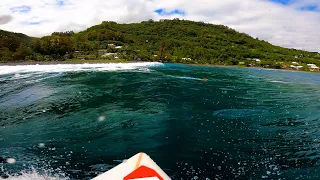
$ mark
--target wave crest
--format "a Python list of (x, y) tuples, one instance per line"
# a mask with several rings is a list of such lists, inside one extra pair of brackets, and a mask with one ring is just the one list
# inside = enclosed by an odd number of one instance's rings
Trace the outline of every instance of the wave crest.
[(0, 75), (11, 74), (21, 73), (38, 72), (67, 72), (88, 71), (109, 71), (130, 70), (140, 69), (142, 68), (154, 66), (158, 66), (163, 65), (162, 63), (154, 62), (140, 62), (138, 63), (111, 63), (89, 64), (65, 64), (43, 65), (28, 65), (6, 66), (0, 66)]

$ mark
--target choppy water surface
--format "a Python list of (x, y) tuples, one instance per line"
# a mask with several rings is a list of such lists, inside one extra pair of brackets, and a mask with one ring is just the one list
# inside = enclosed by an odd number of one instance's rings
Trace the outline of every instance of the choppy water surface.
[[(0, 155), (3, 159), (14, 158), (17, 162), (0, 164), (0, 174), (2, 178), (15, 179), (89, 179), (119, 164), (122, 160), (130, 157), (138, 152), (146, 152), (174, 179), (291, 179), (319, 179), (320, 161), (320, 74), (289, 72), (270, 70), (207, 67), (203, 66), (190, 66), (154, 63), (138, 63), (133, 64), (18, 66), (14, 67), (0, 66)], [(201, 82), (202, 78), (207, 78), (208, 82)]]

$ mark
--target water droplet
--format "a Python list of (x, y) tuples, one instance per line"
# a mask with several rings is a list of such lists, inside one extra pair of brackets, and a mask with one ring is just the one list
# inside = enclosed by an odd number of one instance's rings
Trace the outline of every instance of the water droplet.
[(40, 148), (44, 148), (45, 146), (45, 144), (43, 143), (39, 143), (38, 146)]
[(105, 116), (99, 116), (98, 119), (100, 122), (105, 120)]
[(16, 159), (12, 158), (8, 158), (7, 161), (7, 163), (12, 164), (16, 162)]

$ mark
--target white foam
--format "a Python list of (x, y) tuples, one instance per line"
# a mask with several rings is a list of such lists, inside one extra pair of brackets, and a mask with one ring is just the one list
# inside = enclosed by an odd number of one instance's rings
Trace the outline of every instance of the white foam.
[(8, 158), (7, 161), (7, 163), (12, 164), (16, 162), (16, 159), (12, 158)]
[(291, 82), (281, 81), (277, 80), (273, 80), (269, 82), (276, 83), (289, 84), (293, 84)]
[[(5, 179), (8, 180), (67, 180), (71, 178), (66, 177), (64, 173), (62, 174), (58, 174), (44, 173), (42, 174), (33, 169), (32, 172), (20, 172), (19, 175), (8, 175), (9, 177)], [(0, 179), (1, 180), (2, 180), (1, 176)]]
[(162, 63), (154, 62), (141, 62), (137, 63), (115, 63), (87, 64), (66, 64), (44, 65), (28, 65), (6, 66), (0, 66), (0, 75), (11, 74), (23, 73), (36, 72), (46, 72), (50, 73), (55, 72), (67, 72), (88, 71), (108, 71), (129, 70), (140, 69), (146, 67), (163, 65)]
[(23, 174), (20, 176), (12, 176), (6, 179), (9, 180), (65, 180), (61, 178), (51, 177), (47, 176), (38, 174)]
[(175, 76), (169, 75), (167, 76), (180, 79), (193, 80), (197, 80), (202, 81), (202, 79), (198, 78), (183, 76)]

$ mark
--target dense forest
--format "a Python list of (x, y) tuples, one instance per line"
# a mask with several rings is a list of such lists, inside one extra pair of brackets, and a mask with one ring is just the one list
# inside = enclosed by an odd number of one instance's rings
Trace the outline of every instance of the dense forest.
[(41, 61), (49, 61), (73, 59), (91, 60), (98, 59), (121, 59), (131, 61), (156, 61), (178, 63), (207, 64), (233, 65), (256, 66), (275, 68), (288, 68), (293, 63), (301, 65), (302, 70), (308, 70), (307, 64), (310, 63), (320, 66), (320, 54), (316, 52), (309, 52), (300, 50), (284, 48), (251, 37), (244, 33), (240, 33), (232, 29), (222, 25), (215, 25), (202, 22), (197, 22), (175, 19), (174, 20), (146, 21), (140, 23), (124, 24), (119, 24), (115, 22), (106, 21), (78, 33), (70, 32), (55, 32), (51, 35), (40, 38), (29, 37), (23, 34), (4, 31), (0, 30), (0, 62), (24, 61), (28, 60)]

